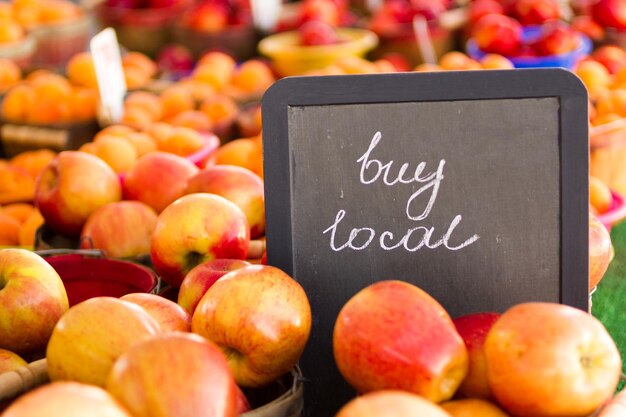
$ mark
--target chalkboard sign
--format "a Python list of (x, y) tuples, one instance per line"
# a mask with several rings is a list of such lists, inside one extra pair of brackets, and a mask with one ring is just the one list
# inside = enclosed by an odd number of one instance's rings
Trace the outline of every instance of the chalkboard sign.
[(329, 417), (354, 395), (337, 371), (332, 354), (332, 333), (337, 314), (346, 301), (364, 287), (379, 280), (398, 279), (414, 283), (438, 299), (453, 317), (479, 311), (503, 311), (514, 304), (530, 300), (559, 302), (588, 309), (588, 125), (586, 89), (574, 75), (561, 69), (414, 73), (356, 76), (287, 78), (274, 85), (263, 98), (264, 150), (268, 263), (284, 269), (302, 284), (310, 299), (313, 316), (312, 334), (301, 362), (306, 379), (306, 416)]

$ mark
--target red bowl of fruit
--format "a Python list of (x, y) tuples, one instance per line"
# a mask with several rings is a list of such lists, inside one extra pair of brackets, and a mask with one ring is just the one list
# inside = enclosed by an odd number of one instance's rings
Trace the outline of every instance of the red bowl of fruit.
[(336, 28), (337, 41), (328, 44), (308, 45), (302, 43), (302, 37), (300, 31), (289, 31), (268, 36), (260, 41), (258, 48), (261, 53), (271, 59), (274, 70), (282, 76), (300, 75), (312, 70), (324, 68), (343, 58), (351, 56), (362, 57), (378, 45), (378, 38), (374, 32), (365, 29), (351, 28)]

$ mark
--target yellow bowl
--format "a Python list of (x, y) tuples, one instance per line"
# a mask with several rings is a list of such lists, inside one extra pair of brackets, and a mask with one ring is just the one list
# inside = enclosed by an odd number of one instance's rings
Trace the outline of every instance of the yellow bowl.
[(341, 41), (333, 45), (306, 46), (300, 45), (300, 37), (297, 31), (290, 31), (271, 35), (261, 40), (258, 47), (260, 53), (270, 58), (275, 71), (282, 76), (299, 75), (311, 70), (320, 69), (332, 64), (341, 58), (353, 56), (361, 57), (378, 45), (378, 38), (374, 32), (365, 29), (347, 28), (338, 28), (338, 35)]

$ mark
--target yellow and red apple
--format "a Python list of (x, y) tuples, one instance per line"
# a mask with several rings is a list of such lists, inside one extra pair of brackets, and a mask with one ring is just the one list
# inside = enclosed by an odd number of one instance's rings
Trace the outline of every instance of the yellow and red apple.
[(474, 398), (488, 399), (492, 398), (491, 391), (487, 377), (487, 373), (484, 352), (484, 342), (490, 329), (500, 316), (500, 313), (475, 313), (455, 318), (453, 321), (458, 332), (464, 341), (469, 354), (469, 367), (467, 375), (459, 388), (459, 392), (467, 397)]
[(108, 375), (116, 359), (135, 343), (152, 337), (160, 332), (159, 326), (155, 320), (139, 306), (129, 302), (110, 297), (95, 297), (73, 306), (57, 323), (48, 344), (46, 353), (48, 373), (52, 381), (68, 380), (104, 386)]
[(245, 214), (249, 224), (251, 238), (257, 238), (264, 235), (265, 229), (264, 188), (263, 180), (253, 172), (245, 168), (229, 165), (215, 165), (206, 167), (188, 181), (186, 193), (210, 193), (219, 195), (236, 204)]
[(25, 360), (15, 353), (4, 349), (0, 349), (0, 374), (7, 372), (12, 371), (28, 364)]
[(468, 368), (468, 355), (463, 339), (459, 336), (449, 315), (437, 301), (424, 291), (414, 285), (400, 281), (380, 281), (361, 290), (346, 303), (339, 314), (334, 327), (333, 342), (335, 362), (343, 377), (360, 393), (388, 389), (399, 389), (414, 393), (435, 402), (445, 401), (451, 398), (467, 374)]
[(112, 369), (107, 382), (107, 390), (116, 398), (136, 417), (175, 416), (194, 416), (233, 417), (237, 416), (237, 388), (225, 357), (218, 347), (198, 335), (175, 332), (159, 336), (133, 346), (118, 359)]
[(122, 300), (127, 301), (142, 307), (159, 325), (162, 333), (176, 331), (191, 332), (191, 315), (184, 310), (181, 306), (174, 302), (158, 295), (143, 293), (130, 293), (119, 298)]
[(219, 278), (232, 271), (251, 265), (249, 262), (238, 259), (214, 259), (198, 265), (187, 273), (179, 289), (177, 303), (191, 315), (193, 315), (198, 303), (206, 292)]
[(233, 203), (217, 195), (205, 193), (196, 193), (182, 197), (169, 206), (159, 215), (156, 227), (151, 240), (151, 258), (155, 269), (165, 282), (179, 288), (185, 275), (198, 265), (209, 260), (222, 258), (229, 259), (246, 259), (250, 240), (248, 223), (243, 212)]
[(506, 413), (493, 403), (486, 400), (473, 398), (468, 398), (466, 399), (461, 399), (449, 401), (442, 403), (441, 407), (453, 417), (510, 417)]
[(121, 187), (119, 177), (105, 162), (96, 156), (84, 152), (72, 151), (65, 151), (58, 154), (39, 175), (37, 182), (35, 194), (35, 202), (47, 224), (52, 229), (60, 233), (70, 236), (78, 236), (89, 215), (99, 208), (107, 204), (121, 199)]
[(108, 204), (98, 209), (90, 215), (81, 232), (81, 247), (86, 248), (95, 248), (104, 250), (107, 256), (114, 258), (131, 258), (149, 254), (151, 236), (156, 226), (157, 214), (151, 207), (138, 201), (121, 201)]
[(438, 405), (419, 396), (408, 392), (395, 390), (380, 390), (357, 397), (342, 407), (342, 408), (335, 417), (445, 417), (452, 417)]
[(133, 417), (127, 410), (106, 391), (100, 387), (74, 382), (55, 382), (42, 386), (18, 398), (2, 415), (8, 417), (83, 417), (87, 414), (91, 417)]
[(615, 343), (602, 324), (588, 313), (569, 306), (552, 303), (531, 302), (516, 305), (505, 312), (492, 327), (487, 336), (484, 347), (489, 383), (493, 394), (498, 403), (511, 415), (517, 417), (589, 416), (612, 397), (621, 376), (621, 358)]
[(19, 353), (34, 353), (45, 348), (57, 322), (69, 307), (67, 295), (62, 281), (58, 274), (51, 265), (38, 255), (28, 250), (7, 248), (0, 250), (0, 307), (0, 348)]
[(169, 153), (157, 151), (149, 153), (141, 157), (125, 175), (123, 183), (123, 193), (124, 199), (141, 201), (154, 209), (157, 213), (161, 212), (169, 205), (184, 194), (188, 180), (198, 172), (198, 168), (190, 161), (180, 156)]
[(600, 282), (607, 270), (612, 258), (612, 244), (610, 234), (606, 228), (595, 215), (590, 214), (589, 225), (589, 290), (593, 289)]
[(279, 269), (271, 266), (253, 265), (229, 272), (212, 285), (202, 298), (192, 317), (192, 331), (210, 340), (219, 346), (225, 353), (238, 385), (246, 387), (259, 387), (269, 384), (283, 375), (295, 366), (303, 351), (309, 336), (311, 325), (311, 312), (308, 299), (302, 287), (293, 279)]

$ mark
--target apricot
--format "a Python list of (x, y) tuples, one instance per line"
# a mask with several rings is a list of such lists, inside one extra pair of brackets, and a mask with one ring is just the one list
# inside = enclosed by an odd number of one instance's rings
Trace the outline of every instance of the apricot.
[(441, 406), (451, 417), (510, 417), (497, 406), (491, 402), (480, 399), (469, 398), (467, 399), (461, 399), (449, 401), (442, 403)]
[(215, 124), (230, 122), (235, 119), (238, 112), (238, 107), (234, 100), (227, 96), (222, 94), (217, 94), (205, 99), (200, 106), (200, 111), (204, 113)]
[(3, 21), (0, 25), (0, 43), (13, 43), (18, 41), (22, 39), (25, 35), (24, 30), (20, 24), (13, 20)]
[(72, 92), (69, 99), (72, 119), (78, 121), (93, 120), (96, 118), (99, 99), (99, 96), (96, 90), (88, 88), (75, 88)]
[(19, 236), (20, 224), (17, 220), (12, 217), (8, 215), (3, 213), (3, 210), (0, 210), (0, 246), (13, 246), (18, 245), (19, 241)]
[(204, 142), (202, 136), (196, 131), (190, 128), (184, 127), (174, 127), (168, 135), (161, 141), (159, 141), (157, 145), (159, 150), (175, 154), (181, 156), (187, 156), (199, 150), (203, 146)]
[(21, 79), (21, 70), (12, 60), (6, 59), (0, 59), (0, 91), (10, 87), (16, 83)]
[(100, 136), (95, 144), (94, 150), (96, 155), (103, 160), (117, 173), (123, 173), (128, 171), (133, 166), (137, 159), (137, 152), (133, 145), (123, 138), (115, 136)]
[(191, 75), (192, 79), (205, 83), (218, 90), (224, 88), (229, 82), (235, 71), (236, 63), (233, 58), (226, 54), (221, 52), (209, 52), (200, 59), (196, 68)]
[(33, 79), (30, 83), (33, 88), (38, 99), (63, 100), (67, 100), (72, 91), (72, 87), (69, 81), (64, 77), (60, 75), (51, 73), (46, 74), (42, 73)]
[(72, 112), (68, 98), (61, 100), (57, 100), (48, 97), (44, 98), (37, 97), (36, 106), (35, 108), (31, 108), (26, 119), (29, 123), (41, 125), (52, 125), (71, 121)]
[(144, 108), (140, 107), (127, 107), (124, 111), (121, 121), (124, 124), (139, 130), (141, 130), (152, 124), (155, 120), (150, 112)]
[(609, 187), (601, 180), (593, 176), (590, 176), (589, 181), (589, 193), (590, 203), (596, 210), (600, 214), (604, 213), (608, 211), (612, 203), (613, 199), (611, 191)]
[(163, 91), (160, 96), (163, 114), (163, 118), (168, 119), (176, 115), (185, 111), (195, 110), (195, 102), (193, 94), (189, 88), (177, 86), (173, 86)]
[(124, 75), (126, 87), (130, 90), (138, 89), (148, 84), (151, 78), (146, 73), (139, 69), (132, 67), (128, 68), (124, 68)]
[(20, 246), (31, 247), (35, 246), (36, 235), (37, 231), (44, 223), (44, 219), (39, 210), (35, 208), (31, 213), (29, 217), (22, 223), (19, 230), (18, 239), (18, 243)]
[(80, 146), (78, 150), (82, 152), (89, 153), (95, 155), (95, 152), (96, 146), (94, 142), (86, 142)]
[(157, 74), (158, 70), (157, 64), (153, 61), (146, 55), (139, 52), (132, 51), (126, 53), (122, 58), (122, 65), (124, 69), (133, 68), (140, 70), (144, 73), (150, 78), (154, 77)]
[(158, 147), (159, 143), (164, 142), (173, 131), (173, 126), (167, 123), (161, 122), (157, 122), (159, 123), (154, 123), (148, 126), (144, 130), (144, 132), (152, 137)]
[(164, 111), (163, 110), (163, 105), (159, 96), (153, 93), (144, 91), (137, 91), (128, 95), (125, 101), (125, 107), (129, 108), (132, 107), (138, 107), (143, 109), (150, 113), (152, 120), (157, 121), (162, 119)]
[(125, 136), (129, 133), (136, 132), (136, 130), (129, 126), (125, 125), (110, 125), (101, 130), (96, 136), (96, 137), (101, 134), (113, 135), (118, 136)]
[(11, 203), (2, 207), (1, 212), (15, 219), (20, 225), (26, 221), (26, 220), (32, 213), (35, 208), (33, 205), (26, 203)]
[(398, 72), (395, 66), (389, 61), (385, 59), (380, 59), (373, 62), (374, 65), (377, 73), (393, 73)]
[(507, 58), (501, 55), (497, 54), (487, 54), (479, 61), (483, 69), (514, 69), (513, 63)]
[(362, 58), (350, 56), (351, 57), (346, 57), (336, 61), (334, 65), (338, 67), (346, 74), (370, 74), (376, 72), (376, 68), (375, 64)]
[(608, 113), (597, 116), (592, 121), (592, 125), (597, 126), (613, 122), (621, 119), (623, 118), (619, 115), (615, 113)]
[(240, 138), (227, 143), (218, 148), (213, 154), (209, 162), (218, 165), (223, 164), (240, 166), (248, 169), (262, 176), (259, 172), (260, 160), (262, 164), (262, 151), (258, 143), (254, 139), (248, 138)]
[(437, 64), (424, 63), (417, 65), (414, 69), (415, 72), (427, 72), (440, 71), (443, 69)]
[(39, 22), (44, 24), (49, 23), (59, 23), (71, 21), (78, 19), (82, 15), (80, 8), (75, 4), (65, 0), (47, 0), (40, 3)]
[(230, 84), (245, 92), (252, 93), (263, 91), (275, 82), (275, 78), (269, 66), (264, 62), (257, 60), (250, 60), (245, 62), (238, 67), (233, 74), (230, 81)]
[(188, 110), (180, 113), (170, 119), (169, 121), (173, 126), (186, 127), (199, 131), (210, 131), (213, 126), (211, 119), (204, 113), (200, 111), (194, 110)]
[(66, 72), (69, 79), (73, 84), (86, 87), (97, 89), (98, 87), (96, 73), (94, 63), (91, 54), (87, 52), (80, 52), (71, 58), (66, 66)]
[(34, 89), (31, 86), (23, 84), (25, 85), (19, 85), (9, 90), (2, 101), (2, 113), (4, 118), (11, 121), (24, 121), (29, 113), (30, 109), (34, 107), (36, 101), (36, 97)]
[(157, 150), (157, 146), (155, 140), (151, 136), (146, 133), (142, 132), (130, 132), (123, 137), (135, 148), (138, 158), (150, 152)]
[(612, 83), (612, 78), (607, 68), (599, 62), (592, 60), (586, 60), (579, 62), (574, 71), (583, 82), (592, 96), (593, 96), (596, 91), (601, 88), (606, 88)]
[(439, 62), (439, 66), (444, 70), (475, 70), (483, 68), (480, 63), (463, 53), (456, 51), (452, 51), (445, 54), (440, 58)]
[(210, 96), (216, 94), (216, 89), (210, 85), (203, 82), (192, 79), (187, 79), (178, 83), (177, 87), (185, 88), (190, 92), (194, 100), (194, 102), (200, 102)]
[(39, 174), (48, 164), (56, 156), (56, 152), (48, 149), (39, 149), (37, 150), (26, 151), (17, 155), (10, 159), (9, 164), (11, 166), (21, 170), (29, 174), (35, 180)]

